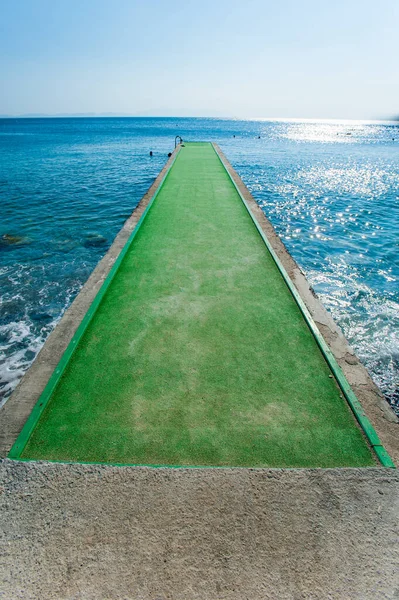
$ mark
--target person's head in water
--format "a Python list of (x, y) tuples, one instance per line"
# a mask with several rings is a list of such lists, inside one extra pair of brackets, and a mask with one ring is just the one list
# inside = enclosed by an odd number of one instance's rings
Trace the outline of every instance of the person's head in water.
[(149, 153), (151, 157), (153, 156), (153, 152), (151, 150), (150, 153)]

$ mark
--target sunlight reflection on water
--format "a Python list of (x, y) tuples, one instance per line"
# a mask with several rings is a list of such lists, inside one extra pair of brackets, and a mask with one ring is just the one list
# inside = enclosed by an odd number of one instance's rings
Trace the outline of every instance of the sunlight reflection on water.
[(399, 126), (394, 124), (352, 122), (191, 119), (112, 119), (0, 119), (0, 147), (3, 159), (0, 177), (0, 197), (2, 205), (0, 235), (20, 236), (24, 243), (14, 245), (0, 244), (0, 397), (7, 397), (31, 363), (48, 335), (107, 249), (122, 225), (162, 167), (178, 133), (183, 139), (217, 141), (252, 192), (290, 251), (364, 363), (389, 400), (399, 407), (399, 149)]
[(399, 163), (394, 161), (353, 159), (350, 155), (345, 161), (329, 158), (317, 165), (305, 164), (274, 169), (272, 177), (267, 169), (253, 173), (244, 169), (244, 179), (277, 230), (289, 250), (304, 269), (311, 284), (343, 330), (345, 335), (380, 387), (394, 404), (399, 403), (399, 202)]

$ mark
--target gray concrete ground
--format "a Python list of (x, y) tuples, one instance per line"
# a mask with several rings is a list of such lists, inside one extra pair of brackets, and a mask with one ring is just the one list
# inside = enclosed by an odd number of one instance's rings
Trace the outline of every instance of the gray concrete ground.
[(1, 599), (76, 600), (130, 599), (135, 600), (206, 600), (393, 599), (399, 599), (399, 473), (395, 470), (381, 469), (298, 470), (204, 469), (163, 469), (39, 463), (18, 463), (5, 460), (0, 469), (0, 517), (3, 540), (1, 551)]
[[(399, 599), (399, 473), (392, 469), (280, 470), (224, 469), (166, 469), (13, 462), (6, 459), (0, 465), (0, 599), (79, 600), (122, 599), (126, 600), (319, 599)], [(139, 205), (45, 345), (28, 373), (0, 412), (0, 456), (6, 456), (52, 372), (119, 253), (160, 182), (165, 169)], [(392, 458), (399, 464), (399, 422), (327, 312), (314, 295), (305, 278), (264, 215), (226, 159), (221, 156), (305, 302)]]

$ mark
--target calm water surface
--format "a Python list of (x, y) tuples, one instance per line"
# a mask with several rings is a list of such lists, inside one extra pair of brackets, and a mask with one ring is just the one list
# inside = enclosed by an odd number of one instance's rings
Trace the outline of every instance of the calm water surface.
[(399, 126), (391, 123), (268, 121), (158, 118), (144, 119), (127, 118), (83, 119), (0, 119), (0, 398), (6, 399), (32, 362), (47, 337), (112, 242), (122, 225), (163, 166), (177, 134), (189, 140), (213, 140), (219, 144), (256, 198), (325, 305), (329, 309), (376, 382), (399, 413)]

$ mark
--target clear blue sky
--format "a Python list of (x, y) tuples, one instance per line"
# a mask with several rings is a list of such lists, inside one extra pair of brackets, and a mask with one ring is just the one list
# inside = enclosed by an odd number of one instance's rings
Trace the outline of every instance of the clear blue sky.
[(357, 118), (385, 118), (399, 113), (399, 0), (65, 0), (0, 0), (0, 114), (110, 113), (140, 115), (171, 115), (261, 117)]

